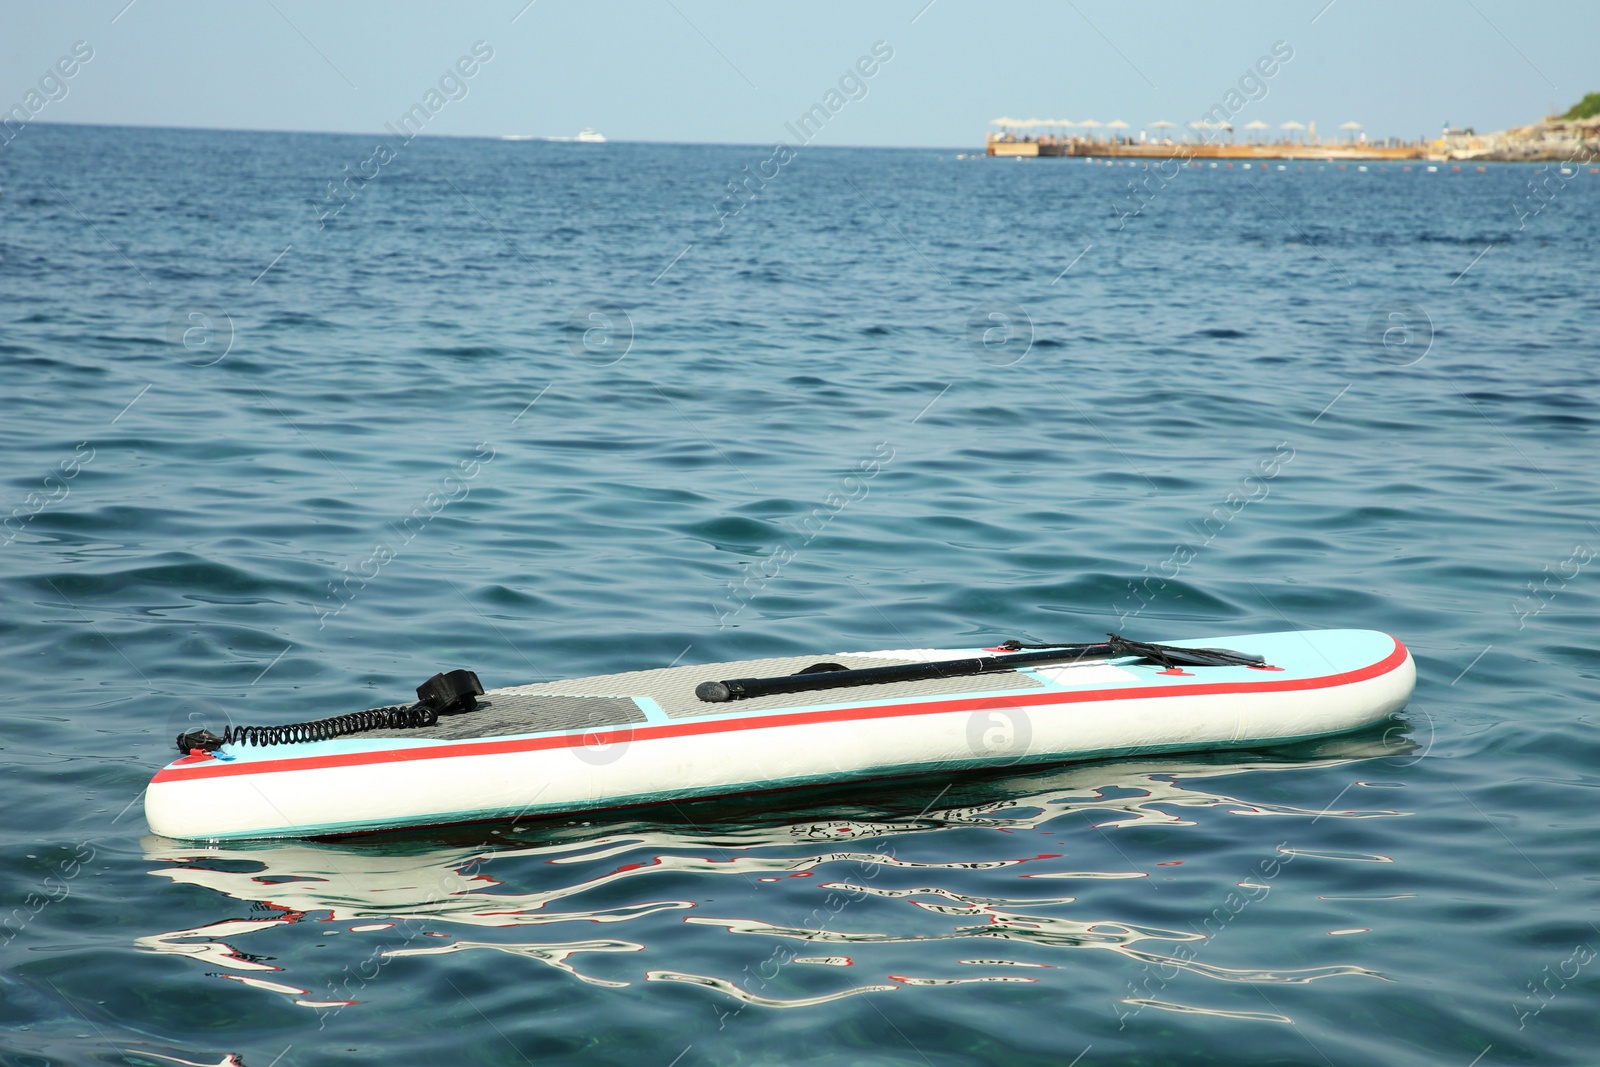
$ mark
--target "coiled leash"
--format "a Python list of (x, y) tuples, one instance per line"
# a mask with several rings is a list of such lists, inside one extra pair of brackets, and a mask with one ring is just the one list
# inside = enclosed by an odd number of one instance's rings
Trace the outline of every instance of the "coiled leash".
[(177, 749), (186, 756), (197, 750), (212, 752), (225, 745), (248, 745), (265, 746), (313, 742), (374, 730), (401, 730), (434, 726), (441, 715), (461, 714), (475, 710), (484, 690), (476, 674), (469, 670), (454, 670), (433, 676), (417, 688), (418, 701), (413, 704), (382, 707), (307, 722), (270, 726), (229, 726), (220, 737), (204, 729), (183, 732), (176, 739)]

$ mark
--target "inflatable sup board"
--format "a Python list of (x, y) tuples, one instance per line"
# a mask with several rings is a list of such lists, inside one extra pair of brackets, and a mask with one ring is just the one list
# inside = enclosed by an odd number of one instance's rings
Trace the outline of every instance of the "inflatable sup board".
[(153, 833), (183, 840), (310, 837), (556, 814), (848, 781), (1158, 752), (1277, 744), (1357, 729), (1379, 722), (1405, 706), (1416, 682), (1413, 659), (1398, 639), (1370, 630), (1330, 630), (1241, 635), (1152, 646), (1120, 639), (1099, 645), (897, 650), (671, 667), (484, 691), (468, 670), (434, 676), (415, 703), (284, 726), (189, 732), (177, 738), (183, 755), (156, 774), (145, 796), (146, 817)]

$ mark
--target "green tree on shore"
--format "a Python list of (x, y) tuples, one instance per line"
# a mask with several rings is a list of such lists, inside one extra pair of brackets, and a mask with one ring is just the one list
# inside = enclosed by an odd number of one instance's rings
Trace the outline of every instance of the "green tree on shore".
[(1561, 117), (1569, 122), (1593, 117), (1600, 113), (1600, 92), (1592, 92), (1587, 94), (1565, 114)]

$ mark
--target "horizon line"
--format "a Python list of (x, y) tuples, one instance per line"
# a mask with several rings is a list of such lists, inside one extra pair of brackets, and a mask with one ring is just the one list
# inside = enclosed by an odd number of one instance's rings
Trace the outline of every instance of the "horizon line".
[[(150, 123), (125, 123), (36, 120), (26, 124), (31, 126), (239, 133), (262, 133), (341, 137), (390, 137), (385, 131), (300, 130), (263, 127), (223, 127)], [(406, 139), (473, 140), (556, 143), (576, 143), (575, 135), (435, 133), (420, 131)], [(981, 141), (975, 145), (891, 144), (872, 143), (818, 144), (815, 140), (798, 145), (783, 141), (791, 147), (856, 148), (903, 150), (973, 151), (983, 154), (985, 146)], [(770, 148), (780, 141), (687, 141), (608, 138), (603, 144), (630, 144)]]

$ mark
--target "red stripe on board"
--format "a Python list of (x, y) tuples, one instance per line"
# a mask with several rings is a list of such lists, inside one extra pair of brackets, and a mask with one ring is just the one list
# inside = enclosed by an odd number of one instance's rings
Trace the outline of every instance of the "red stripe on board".
[(591, 747), (617, 742), (810, 724), (1006, 708), (1035, 708), (1053, 705), (1146, 698), (1312, 690), (1363, 681), (1389, 673), (1403, 664), (1409, 652), (1396, 638), (1394, 649), (1385, 659), (1358, 670), (1311, 678), (1044, 693), (1024, 691), (1013, 695), (801, 712), (706, 722), (693, 720), (557, 736), (478, 742), (240, 763), (213, 760), (180, 768), (169, 766), (156, 773), (151, 783), (217, 777), (564, 748)]

